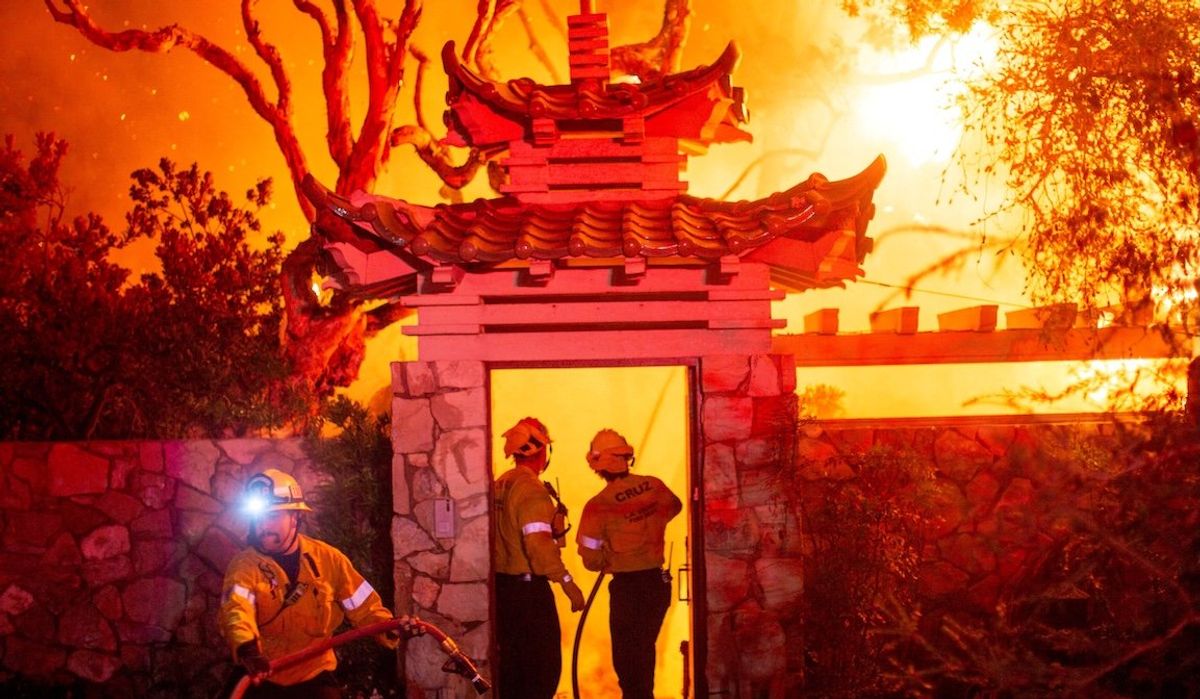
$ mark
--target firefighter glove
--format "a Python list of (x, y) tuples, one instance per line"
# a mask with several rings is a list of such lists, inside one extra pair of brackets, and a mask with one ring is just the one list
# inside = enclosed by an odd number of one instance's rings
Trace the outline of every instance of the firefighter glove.
[(253, 683), (257, 684), (270, 673), (271, 669), (269, 660), (262, 652), (256, 639), (244, 643), (237, 648), (237, 660), (245, 670)]

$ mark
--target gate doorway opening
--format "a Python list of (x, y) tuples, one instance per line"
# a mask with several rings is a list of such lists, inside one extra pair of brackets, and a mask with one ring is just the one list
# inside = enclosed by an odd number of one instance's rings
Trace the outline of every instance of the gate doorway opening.
[[(657, 642), (655, 697), (694, 696), (693, 633), (702, 633), (703, 624), (694, 624), (695, 600), (703, 591), (690, 579), (691, 551), (700, 543), (691, 539), (693, 462), (690, 368), (682, 365), (569, 368), (533, 368), (491, 369), (490, 374), (491, 474), (493, 479), (513, 466), (504, 456), (502, 433), (524, 416), (536, 417), (545, 423), (553, 441), (552, 462), (541, 478), (552, 483), (570, 512), (570, 523), (576, 526), (586, 501), (601, 490), (605, 482), (592, 472), (584, 458), (594, 434), (603, 427), (617, 430), (632, 444), (636, 453), (635, 473), (658, 476), (684, 503), (684, 511), (670, 522), (666, 534), (666, 554), (674, 579), (672, 601)], [(611, 660), (608, 583), (612, 579), (606, 576), (589, 612), (580, 646), (578, 672), (581, 695), (591, 699), (619, 699), (621, 694)], [(566, 699), (572, 696), (571, 659), (580, 614), (571, 612), (567, 600), (554, 586), (562, 635), (563, 669), (556, 696)], [(578, 556), (574, 527), (568, 534), (562, 558), (586, 596), (599, 575), (585, 569)]]

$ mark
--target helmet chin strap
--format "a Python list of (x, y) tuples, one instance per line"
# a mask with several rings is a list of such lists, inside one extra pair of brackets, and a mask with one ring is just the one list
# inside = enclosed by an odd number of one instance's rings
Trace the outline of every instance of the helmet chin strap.
[(292, 533), (287, 543), (282, 548), (281, 554), (289, 551), (298, 539), (298, 535), (301, 522), (301, 515), (297, 512), (294, 516), (294, 524)]

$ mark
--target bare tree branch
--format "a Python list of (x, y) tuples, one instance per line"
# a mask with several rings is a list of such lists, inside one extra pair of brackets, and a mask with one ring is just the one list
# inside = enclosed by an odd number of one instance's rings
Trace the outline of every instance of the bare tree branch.
[(464, 59), (483, 76), (493, 80), (500, 80), (492, 59), (492, 44), (495, 34), (506, 19), (520, 7), (520, 0), (480, 0), (478, 7), (479, 12), (462, 53)]
[[(310, 16), (318, 25), (322, 38), (322, 45), (325, 47), (331, 47), (334, 43), (334, 36), (327, 16), (324, 11), (315, 5), (309, 0), (293, 0), (295, 7), (303, 13)], [(335, 5), (344, 12), (344, 2), (339, 2), (335, 0)]]
[(643, 81), (653, 80), (670, 73), (679, 71), (684, 47), (690, 26), (691, 12), (691, 0), (666, 0), (663, 12), (663, 20), (658, 34), (646, 42), (613, 48), (611, 52), (611, 63), (613, 70), (638, 77)]
[(539, 0), (539, 3), (544, 14), (545, 14), (550, 25), (559, 36), (564, 45), (568, 40), (565, 24), (552, 7), (549, 0)]
[(241, 14), (243, 25), (248, 40), (255, 50), (257, 55), (267, 64), (278, 93), (277, 107), (281, 113), (290, 118), (291, 111), (290, 102), (291, 84), (285, 70), (277, 48), (263, 39), (259, 22), (253, 13), (258, 0), (241, 0)]
[[(962, 269), (968, 260), (982, 256), (986, 251), (1003, 252), (1013, 245), (1014, 241), (1007, 239), (980, 239), (966, 232), (937, 226), (904, 226), (884, 231), (876, 240), (877, 244), (882, 239), (901, 232), (916, 232), (923, 235), (936, 234), (969, 239), (975, 242), (957, 249), (939, 258), (910, 275), (897, 290), (880, 301), (876, 310), (881, 310), (898, 298), (908, 299), (916, 290), (918, 284), (929, 278)], [(1002, 256), (997, 259), (1003, 260)]]
[(379, 15), (375, 0), (353, 0), (352, 4), (364, 37), (368, 83), (368, 104), (359, 133), (348, 160), (339, 177), (338, 191), (370, 190), (378, 174), (379, 166), (386, 162), (390, 153), (389, 134), (403, 75), (403, 64), (407, 51), (407, 43), (419, 19), (422, 7), (421, 0), (407, 0), (400, 18), (386, 25), (392, 35), (390, 39), (385, 34), (385, 26)]
[(429, 62), (429, 57), (423, 50), (415, 46), (409, 46), (409, 53), (417, 61), (414, 83), (413, 103), (414, 115), (418, 127), (428, 132), (429, 128), (423, 113), (423, 89), (425, 77)]
[(353, 32), (344, 0), (334, 0), (334, 10), (337, 22), (336, 32), (330, 25), (328, 16), (308, 0), (295, 0), (296, 8), (313, 18), (321, 30), (324, 65), (322, 72), (322, 84), (326, 102), (326, 114), (327, 126), (326, 141), (330, 156), (341, 168), (348, 162), (353, 145), (353, 139), (350, 121), (350, 106), (348, 82)]
[(214, 44), (206, 38), (178, 25), (169, 25), (153, 31), (129, 30), (110, 32), (99, 26), (79, 0), (63, 0), (65, 7), (60, 7), (55, 0), (43, 0), (55, 21), (74, 27), (88, 40), (100, 47), (117, 52), (138, 50), (155, 53), (167, 52), (178, 46), (191, 51), (203, 60), (235, 80), (243, 90), (252, 109), (271, 126), (289, 169), (300, 206), (310, 221), (315, 212), (302, 193), (301, 185), (308, 173), (306, 160), (287, 112), (268, 99), (259, 80), (248, 67), (226, 50)]
[(767, 161), (777, 157), (794, 156), (814, 158), (822, 152), (818, 150), (790, 148), (773, 150), (763, 153), (745, 167), (734, 181), (719, 198), (726, 201), (742, 184), (754, 170), (760, 167)]
[(393, 130), (390, 141), (393, 147), (403, 144), (412, 145), (421, 159), (449, 186), (455, 189), (460, 189), (470, 182), (478, 170), (488, 160), (483, 152), (475, 148), (470, 149), (467, 159), (462, 165), (454, 165), (449, 150), (438, 142), (429, 131), (419, 127), (407, 125)]
[(538, 39), (530, 18), (524, 8), (520, 6), (517, 10), (518, 16), (521, 21), (529, 41), (528, 47), (537, 60), (547, 69), (554, 84), (562, 83), (561, 76)]
[(494, 4), (497, 0), (478, 0), (477, 5), (476, 19), (466, 41), (463, 44), (461, 56), (464, 61), (471, 62), (478, 45), (482, 39), (482, 35), (490, 26), (495, 10)]

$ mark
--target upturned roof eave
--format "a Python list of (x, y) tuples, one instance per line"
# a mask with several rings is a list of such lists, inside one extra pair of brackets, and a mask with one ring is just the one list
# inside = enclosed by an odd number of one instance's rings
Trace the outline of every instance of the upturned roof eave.
[[(881, 156), (856, 176), (831, 182), (816, 174), (791, 188), (757, 200), (728, 202), (681, 195), (666, 202), (621, 202), (592, 205), (530, 206), (509, 198), (483, 200), (462, 204), (426, 206), (364, 193), (349, 196), (333, 193), (309, 177), (304, 189), (314, 205), (333, 214), (374, 240), (381, 250), (401, 257), (412, 266), (454, 265), (470, 270), (527, 264), (533, 260), (550, 260), (565, 264), (605, 265), (605, 261), (641, 257), (651, 264), (707, 265), (732, 255), (772, 265), (781, 285), (796, 290), (837, 285), (862, 273), (857, 267), (869, 249), (864, 232), (874, 213), (873, 195), (887, 167)], [(681, 237), (680, 223), (673, 219), (664, 227), (663, 216), (691, 216), (702, 220), (688, 230), (709, 231), (708, 237)], [(460, 235), (454, 244), (422, 238), (436, 229)], [(646, 234), (613, 236), (614, 217), (620, 217), (620, 228)], [(747, 227), (747, 221), (762, 219), (761, 227)], [(637, 224), (638, 216), (648, 217), (649, 224)]]
[[(601, 120), (617, 118), (649, 117), (669, 108), (692, 95), (707, 89), (732, 73), (740, 61), (741, 54), (736, 42), (730, 41), (722, 53), (713, 63), (680, 73), (665, 76), (660, 80), (643, 85), (607, 83), (610, 90), (639, 93), (647, 98), (642, 106), (628, 106), (610, 111), (601, 110), (585, 113), (581, 111), (557, 113), (535, 114), (531, 111), (531, 102), (509, 86), (516, 82), (497, 83), (476, 74), (464, 65), (456, 53), (454, 41), (447, 41), (442, 50), (443, 65), (450, 82), (450, 95), (455, 97), (460, 90), (467, 92), (502, 116), (512, 119), (525, 120), (540, 117), (559, 119)], [(544, 89), (547, 94), (576, 92), (576, 87), (570, 84), (542, 86), (529, 82)]]

